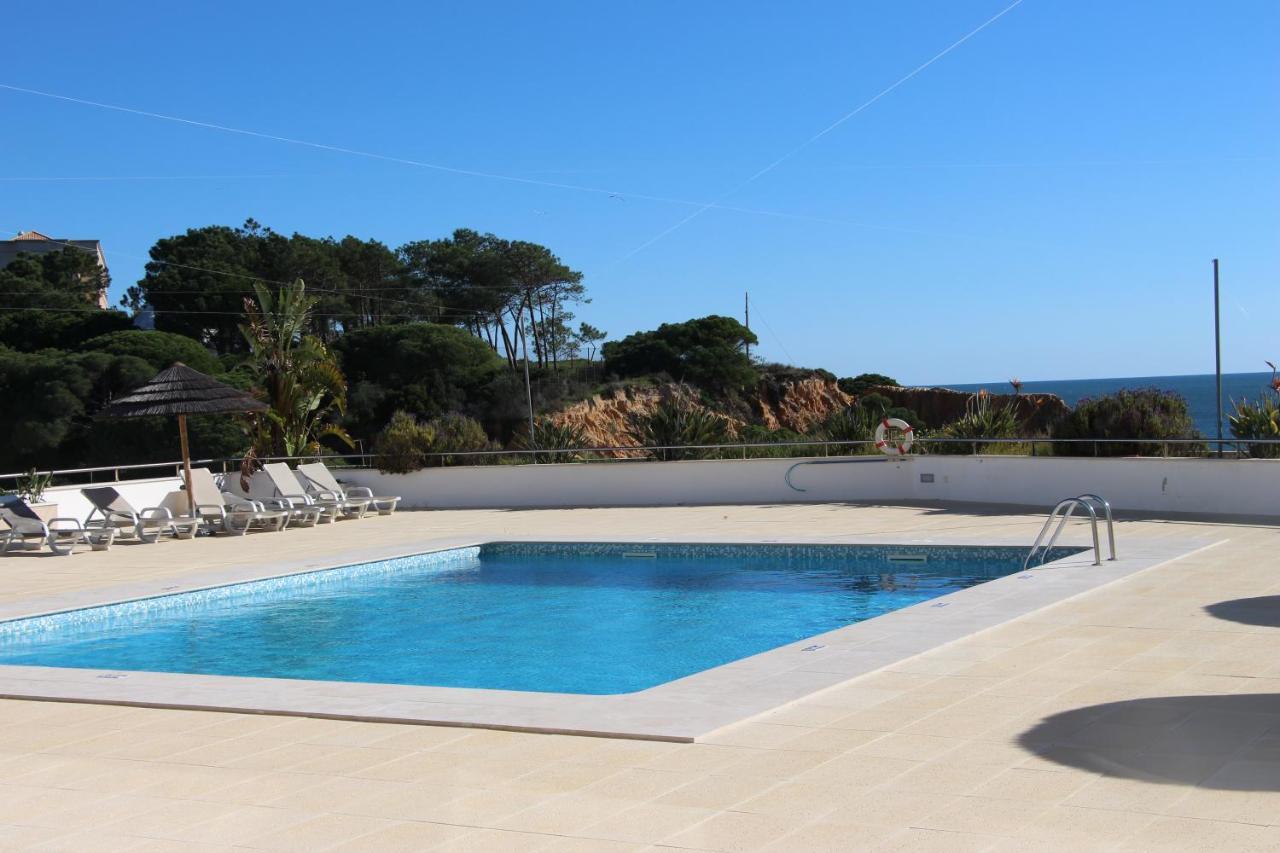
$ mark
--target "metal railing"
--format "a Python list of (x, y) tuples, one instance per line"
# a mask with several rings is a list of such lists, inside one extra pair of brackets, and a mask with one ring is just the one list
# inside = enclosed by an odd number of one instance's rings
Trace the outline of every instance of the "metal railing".
[[(1026, 570), (1039, 555), (1041, 564), (1047, 559), (1069, 520), (1077, 508), (1081, 508), (1088, 513), (1090, 523), (1094, 556), (1094, 565), (1101, 565), (1102, 561), (1098, 530), (1098, 508), (1104, 511), (1107, 528), (1110, 554), (1109, 560), (1116, 561), (1116, 551), (1114, 529), (1110, 503), (1096, 494), (1086, 494), (1073, 498), (1065, 499), (1057, 503), (1046, 520), (1022, 564), (1022, 569)], [(1055, 520), (1059, 521), (1047, 543), (1042, 544), (1046, 534)]]
[[(425, 454), (426, 467), (469, 465), (536, 464), (541, 462), (628, 463), (693, 459), (753, 459), (791, 457), (863, 457), (890, 461), (932, 455), (987, 455), (1079, 458), (1136, 455), (1114, 453), (1116, 446), (1150, 448), (1153, 452), (1144, 456), (1199, 458), (1242, 458), (1250, 455), (1249, 447), (1275, 447), (1280, 456), (1280, 439), (1073, 439), (1023, 438), (956, 439), (924, 436), (917, 438), (912, 453), (903, 458), (878, 454), (874, 441), (824, 441), (818, 440), (646, 446), (626, 445), (559, 448), (493, 449)], [(181, 460), (168, 461), (65, 469), (40, 469), (35, 473), (54, 476), (64, 484), (119, 481), (122, 473), (156, 472), (155, 476), (179, 475)], [(333, 453), (316, 456), (263, 457), (263, 462), (322, 460), (338, 464), (372, 465), (378, 456), (368, 453)], [(214, 468), (223, 474), (239, 470), (240, 457), (193, 459), (192, 466)], [(0, 489), (9, 487), (32, 472), (0, 473)]]

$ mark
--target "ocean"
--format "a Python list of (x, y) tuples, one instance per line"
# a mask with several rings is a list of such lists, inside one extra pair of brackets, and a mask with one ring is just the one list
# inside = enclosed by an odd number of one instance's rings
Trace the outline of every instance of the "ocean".
[[(1154, 388), (1180, 393), (1187, 401), (1192, 418), (1203, 436), (1216, 437), (1215, 375), (1211, 374), (1198, 375), (1034, 381), (1024, 381), (1023, 392), (1054, 393), (1073, 406), (1083, 398), (1101, 396), (1123, 389)], [(1271, 376), (1269, 372), (1223, 374), (1223, 437), (1230, 438), (1230, 428), (1225, 415), (1231, 411), (1231, 400), (1256, 399), (1270, 388)], [(1007, 381), (941, 386), (962, 390), (976, 391), (984, 388), (992, 393), (1011, 393), (1012, 389)]]

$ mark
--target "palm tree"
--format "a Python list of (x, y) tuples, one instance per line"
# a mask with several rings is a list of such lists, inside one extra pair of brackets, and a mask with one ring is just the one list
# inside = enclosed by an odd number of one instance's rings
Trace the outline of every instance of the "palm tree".
[(315, 300), (306, 295), (304, 282), (299, 279), (290, 285), (284, 285), (274, 294), (261, 283), (254, 283), (256, 299), (245, 298), (246, 322), (239, 326), (250, 348), (250, 365), (269, 410), (255, 419), (256, 431), (252, 450), (258, 457), (314, 455), (320, 451), (320, 438), (333, 436), (352, 448), (355, 441), (331, 419), (346, 412), (346, 383), (336, 359), (320, 339), (307, 332)]

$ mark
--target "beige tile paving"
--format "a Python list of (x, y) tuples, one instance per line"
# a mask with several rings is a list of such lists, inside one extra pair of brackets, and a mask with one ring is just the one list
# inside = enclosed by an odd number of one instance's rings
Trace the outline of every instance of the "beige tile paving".
[[(1280, 628), (1228, 622), (1205, 613), (1204, 606), (1227, 600), (1280, 594), (1280, 532), (1270, 527), (1125, 520), (1118, 536), (1198, 536), (1227, 542), (808, 697), (691, 745), (222, 713), (0, 700), (0, 849), (25, 850), (660, 850), (1276, 850), (1280, 836)], [(656, 509), (413, 513), (286, 534), (299, 555), (316, 557), (438, 537), (571, 537), (581, 530), (626, 539), (811, 539), (815, 541), (876, 541), (910, 533), (953, 542), (1029, 542), (1040, 520), (1026, 516), (889, 507), (789, 506)], [(280, 543), (269, 535), (123, 548), (68, 559), (14, 558), (0, 561), (0, 604), (195, 574), (270, 556)]]

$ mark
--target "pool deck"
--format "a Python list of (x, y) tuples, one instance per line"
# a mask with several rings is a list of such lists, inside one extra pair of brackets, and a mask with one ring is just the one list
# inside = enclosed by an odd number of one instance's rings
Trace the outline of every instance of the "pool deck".
[[(1121, 520), (1116, 526), (1121, 557), (1147, 549), (1154, 562), (1110, 583), (877, 669), (685, 743), (66, 702), (0, 700), (0, 849), (97, 850), (791, 850), (1279, 849), (1280, 828), (1280, 529), (1252, 524)], [(1028, 544), (1044, 518), (988, 509), (792, 505), (673, 508), (423, 512), (245, 538), (135, 545), (65, 558), (23, 556), (0, 559), (0, 615), (78, 606), (122, 593), (198, 585), (257, 566), (351, 562), (348, 557), (502, 539), (871, 542)]]

